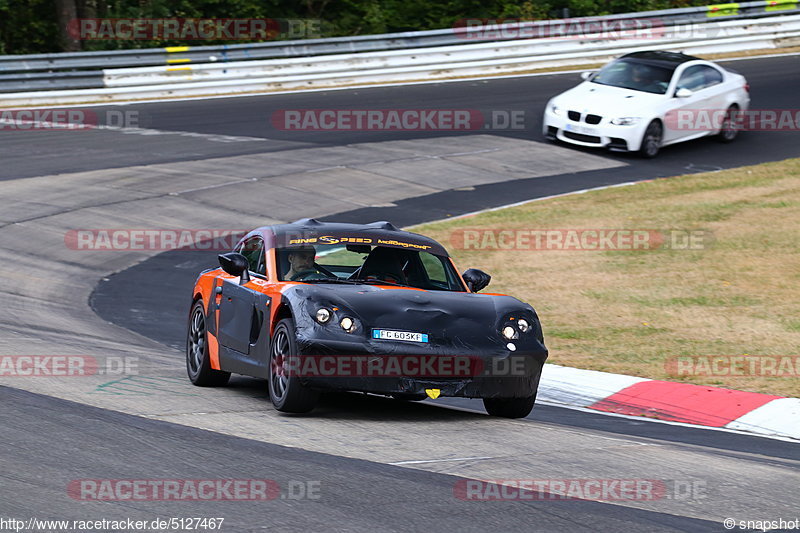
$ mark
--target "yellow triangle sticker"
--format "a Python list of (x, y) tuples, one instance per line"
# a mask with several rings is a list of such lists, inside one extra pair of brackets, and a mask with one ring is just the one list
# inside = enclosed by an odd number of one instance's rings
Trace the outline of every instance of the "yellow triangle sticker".
[(425, 389), (426, 394), (429, 398), (434, 399), (438, 398), (440, 394), (440, 389)]

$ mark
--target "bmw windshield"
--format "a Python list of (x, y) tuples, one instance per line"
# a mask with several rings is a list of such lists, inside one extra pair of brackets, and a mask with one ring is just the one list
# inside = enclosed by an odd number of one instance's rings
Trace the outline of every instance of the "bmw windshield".
[(666, 94), (674, 69), (634, 60), (626, 59), (621, 59), (610, 63), (601, 69), (590, 81), (594, 83), (656, 94)]

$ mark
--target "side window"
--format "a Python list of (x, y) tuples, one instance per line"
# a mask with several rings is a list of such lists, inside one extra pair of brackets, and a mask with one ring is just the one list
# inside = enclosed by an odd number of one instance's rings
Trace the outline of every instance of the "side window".
[(723, 77), (721, 73), (717, 69), (710, 67), (703, 67), (706, 79), (706, 87), (709, 87), (718, 84), (722, 83)]
[(437, 281), (441, 283), (447, 283), (447, 277), (444, 268), (440, 259), (433, 255), (427, 252), (420, 252), (419, 254), (429, 279), (432, 281)]
[(247, 258), (249, 265), (249, 270), (258, 274), (265, 275), (266, 271), (264, 259), (264, 247), (263, 240), (259, 237), (252, 237), (243, 243), (239, 252)]
[(700, 66), (693, 66), (685, 70), (680, 77), (677, 87), (679, 89), (685, 88), (694, 91), (701, 89), (704, 84), (705, 79)]
[(695, 65), (685, 70), (681, 76), (677, 86), (678, 89), (685, 88), (695, 92), (711, 86), (718, 84), (722, 82), (722, 76), (720, 72), (714, 68), (702, 65)]

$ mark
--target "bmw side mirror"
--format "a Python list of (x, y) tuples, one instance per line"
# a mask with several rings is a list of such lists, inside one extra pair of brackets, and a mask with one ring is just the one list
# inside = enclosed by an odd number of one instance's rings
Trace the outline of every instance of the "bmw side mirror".
[(681, 88), (676, 91), (675, 96), (675, 97), (680, 98), (687, 98), (691, 96), (692, 96), (693, 92), (690, 90), (686, 88)]
[(585, 71), (580, 74), (580, 76), (583, 80), (587, 80), (591, 79), (594, 76), (595, 72), (596, 71)]
[(236, 277), (240, 277), (240, 285), (244, 285), (250, 281), (249, 270), (249, 264), (246, 257), (239, 253), (231, 252), (232, 253), (220, 254), (218, 258), (221, 268), (227, 273)]
[(491, 279), (490, 275), (478, 269), (470, 268), (463, 273), (462, 276), (471, 292), (478, 292), (487, 286)]

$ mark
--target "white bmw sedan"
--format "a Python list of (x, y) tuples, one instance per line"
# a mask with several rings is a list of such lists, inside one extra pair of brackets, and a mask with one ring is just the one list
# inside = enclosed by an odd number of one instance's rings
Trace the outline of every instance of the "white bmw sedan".
[(747, 110), (750, 102), (749, 87), (744, 77), (711, 62), (680, 53), (659, 51), (629, 53), (611, 62), (598, 71), (582, 73), (583, 83), (552, 98), (547, 104), (544, 112), (543, 133), (547, 138), (590, 147), (602, 147), (619, 151), (638, 151), (645, 157), (654, 158), (662, 146), (715, 134), (723, 142), (731, 142), (737, 135), (736, 114)]

